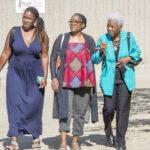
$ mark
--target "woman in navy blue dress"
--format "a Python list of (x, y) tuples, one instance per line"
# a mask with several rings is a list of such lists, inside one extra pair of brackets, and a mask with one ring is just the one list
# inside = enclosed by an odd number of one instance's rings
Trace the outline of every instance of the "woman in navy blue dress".
[[(6, 95), (7, 99), (7, 106), (9, 125), (9, 130), (7, 135), (12, 138), (11, 145), (4, 148), (7, 150), (11, 150), (11, 149), (15, 150), (19, 149), (17, 141), (17, 137), (22, 136), (25, 134), (31, 134), (33, 137), (33, 142), (32, 149), (39, 147), (40, 149), (40, 144), (39, 137), (42, 133), (42, 114), (44, 95), (44, 88), (47, 84), (48, 62), (48, 46), (49, 44), (48, 37), (44, 29), (44, 23), (43, 19), (39, 15), (38, 10), (33, 7), (30, 7), (25, 10), (22, 20), (23, 25), (17, 28), (13, 40), (12, 49), (9, 42), (12, 29), (8, 34), (6, 41), (5, 46), (0, 59), (0, 72), (9, 59), (9, 65), (7, 75)], [(43, 77), (39, 85), (37, 82), (37, 76)]]

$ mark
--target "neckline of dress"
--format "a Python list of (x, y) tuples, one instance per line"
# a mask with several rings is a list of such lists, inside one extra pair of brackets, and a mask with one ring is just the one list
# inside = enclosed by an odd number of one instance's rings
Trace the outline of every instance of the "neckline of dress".
[(25, 47), (29, 49), (32, 44), (35, 40), (35, 38), (34, 38), (28, 47), (26, 44), (21, 30), (22, 27), (20, 27), (20, 31), (21, 37), (25, 46)]

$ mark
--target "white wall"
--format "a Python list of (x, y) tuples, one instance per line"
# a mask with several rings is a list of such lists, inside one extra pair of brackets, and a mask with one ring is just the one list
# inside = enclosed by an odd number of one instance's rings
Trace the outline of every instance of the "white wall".
[[(116, 10), (120, 10), (124, 17), (124, 24), (123, 29), (129, 31), (133, 33), (138, 44), (142, 51), (142, 56), (144, 59), (146, 70), (145, 72), (142, 72), (141, 66), (137, 67), (137, 78), (140, 84), (137, 83), (138, 87), (145, 87), (142, 80), (147, 80), (150, 81), (148, 76), (149, 72), (150, 62), (150, 52), (149, 47), (150, 39), (149, 41), (150, 30), (149, 26), (150, 22), (150, 0), (46, 0), (46, 13), (41, 15), (45, 21), (46, 29), (50, 39), (50, 51), (51, 53), (51, 48), (54, 41), (58, 34), (70, 31), (69, 30), (68, 21), (74, 12), (78, 12), (83, 13), (87, 18), (88, 23), (87, 24), (87, 28), (83, 31), (93, 36), (96, 41), (99, 36), (100, 35), (106, 32), (107, 17), (111, 11)], [(0, 25), (0, 51), (2, 51), (5, 42), (6, 36), (11, 27), (21, 25), (22, 14), (15, 14), (15, 0), (0, 0), (0, 20), (1, 18)], [(97, 71), (97, 79), (99, 79), (99, 67), (100, 66), (96, 67)], [(5, 77), (6, 67), (5, 67), (2, 73)], [(143, 78), (144, 75), (144, 79)]]

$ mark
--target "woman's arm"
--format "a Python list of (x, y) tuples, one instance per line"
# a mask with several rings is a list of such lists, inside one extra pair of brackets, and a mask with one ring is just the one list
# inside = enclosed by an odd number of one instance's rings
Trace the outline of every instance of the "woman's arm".
[(42, 51), (41, 56), (42, 62), (43, 74), (44, 72), (43, 79), (42, 80), (39, 88), (43, 88), (47, 85), (47, 81), (48, 69), (48, 64), (49, 60), (48, 55), (49, 43), (49, 39), (47, 33), (46, 35), (46, 31), (44, 37), (44, 42), (42, 46)]
[(58, 49), (60, 49), (60, 46), (62, 35), (59, 35), (55, 41), (53, 45), (53, 46), (50, 58), (50, 69), (51, 73), (52, 85), (51, 85), (53, 90), (56, 92), (60, 91), (59, 90), (59, 82), (56, 76), (56, 64), (58, 55), (57, 51), (58, 53)]
[(91, 55), (95, 53), (96, 51), (95, 47), (96, 49), (96, 44), (94, 40), (90, 35), (88, 39), (89, 41), (88, 47), (90, 51), (90, 53)]
[(141, 52), (138, 45), (137, 44), (132, 33), (130, 33), (130, 45), (129, 56), (128, 57), (124, 57), (119, 60), (119, 61), (120, 62), (115, 65), (120, 65), (122, 63), (126, 64), (130, 62), (130, 61), (133, 62), (137, 61), (139, 58)]
[(56, 64), (58, 55), (58, 51), (60, 48), (60, 46), (62, 35), (59, 35), (55, 41), (53, 45), (51, 54), (50, 59), (50, 65), (51, 79), (56, 78)]
[(11, 55), (12, 52), (10, 47), (9, 46), (9, 40), (11, 31), (9, 31), (9, 32), (6, 39), (4, 49), (0, 57), (0, 71), (1, 71), (8, 60)]
[[(103, 48), (104, 50), (107, 46), (106, 47), (106, 43), (104, 43), (100, 42), (102, 41), (100, 37), (97, 42), (96, 50), (98, 50), (92, 55), (92, 59), (93, 63), (98, 64), (101, 62), (106, 55), (107, 54), (103, 52), (105, 51), (102, 51)], [(100, 49), (101, 49), (102, 50), (100, 50)]]
[(141, 53), (141, 52), (138, 45), (137, 44), (134, 37), (132, 33), (130, 33), (130, 52), (129, 56), (132, 57), (132, 61), (137, 61), (138, 60)]

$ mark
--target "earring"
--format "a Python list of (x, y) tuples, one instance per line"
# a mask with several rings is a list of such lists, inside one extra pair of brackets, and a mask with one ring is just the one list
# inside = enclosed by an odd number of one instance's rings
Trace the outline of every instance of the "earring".
[(36, 27), (37, 23), (36, 21), (34, 24), (34, 27)]

